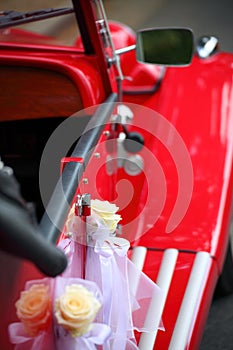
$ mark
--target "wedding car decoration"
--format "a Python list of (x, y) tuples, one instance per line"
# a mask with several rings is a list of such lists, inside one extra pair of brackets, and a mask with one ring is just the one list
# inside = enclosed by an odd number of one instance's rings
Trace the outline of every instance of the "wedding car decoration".
[(91, 281), (75, 278), (68, 278), (58, 277), (54, 280), (47, 278), (40, 280), (30, 281), (26, 283), (25, 290), (21, 294), (15, 305), (17, 315), (20, 321), (9, 325), (9, 334), (11, 342), (16, 345), (16, 349), (25, 350), (43, 350), (47, 349), (54, 350), (69, 350), (76, 349), (78, 345), (82, 349), (96, 349), (95, 344), (101, 345), (107, 340), (111, 333), (110, 327), (106, 325), (94, 322), (103, 302), (101, 293), (97, 285)]
[[(137, 349), (135, 334), (135, 330), (142, 332), (150, 332), (158, 329), (164, 329), (159, 316), (155, 314), (151, 322), (146, 322), (146, 318), (152, 302), (155, 298), (158, 309), (163, 297), (163, 293), (160, 288), (133, 264), (128, 258), (128, 252), (130, 245), (128, 241), (120, 237), (117, 233), (118, 224), (121, 220), (121, 216), (117, 213), (119, 208), (114, 204), (107, 201), (103, 201), (96, 199), (91, 201), (91, 215), (86, 217), (85, 228), (86, 235), (85, 270), (85, 278), (95, 282), (99, 287), (103, 295), (103, 307), (97, 317), (97, 321), (109, 325), (112, 331), (111, 336), (103, 348), (107, 350), (128, 349)], [(66, 230), (68, 238), (61, 243), (65, 251), (69, 257), (69, 264), (65, 274), (76, 273), (81, 273), (78, 267), (80, 262), (74, 256), (74, 252), (80, 252), (81, 257), (83, 241), (80, 236), (83, 231), (83, 221), (76, 215), (74, 205), (71, 210), (67, 221)], [(121, 312), (119, 312), (119, 305), (121, 305)], [(76, 271), (73, 270), (76, 265)]]
[[(128, 258), (129, 242), (117, 235), (117, 227), (122, 217), (117, 213), (119, 207), (106, 201), (91, 200), (91, 215), (84, 221), (76, 214), (74, 206), (70, 209), (65, 228), (65, 234), (60, 241), (58, 246), (64, 251), (68, 258), (68, 266), (62, 275), (53, 279), (49, 278), (27, 282), (25, 287), (16, 303), (16, 313), (20, 322), (9, 324), (9, 333), (11, 342), (16, 345), (16, 350), (40, 350), (49, 349), (53, 350), (96, 349), (96, 345), (101, 345), (103, 350), (138, 349), (135, 331), (142, 332), (150, 332), (163, 328), (160, 316), (156, 316), (156, 309), (151, 321), (147, 322), (147, 315), (154, 299), (158, 308), (163, 298), (163, 294), (159, 287), (134, 265)], [(82, 235), (85, 235), (85, 246)], [(118, 311), (121, 304), (121, 312)]]

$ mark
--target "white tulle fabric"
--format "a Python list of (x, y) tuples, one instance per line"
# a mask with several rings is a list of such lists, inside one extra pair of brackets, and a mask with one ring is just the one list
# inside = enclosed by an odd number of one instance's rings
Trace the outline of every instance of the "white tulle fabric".
[[(55, 349), (54, 344), (53, 332), (51, 327), (46, 331), (42, 331), (38, 336), (34, 337), (29, 336), (25, 331), (23, 324), (20, 322), (17, 322), (10, 324), (8, 328), (9, 338), (12, 344), (15, 344), (14, 350), (32, 350)], [(32, 285), (39, 284), (43, 284), (49, 286), (50, 292), (52, 295), (53, 291), (53, 281), (49, 278), (45, 278), (41, 280), (34, 280), (26, 282), (25, 287), (26, 292)]]
[[(79, 349), (88, 350), (95, 350), (97, 345), (103, 345), (107, 340), (110, 336), (111, 332), (111, 328), (105, 324), (96, 322), (92, 323), (91, 330), (87, 333), (80, 337), (75, 338), (70, 335), (71, 334), (55, 321), (54, 320), (55, 348), (57, 350), (75, 350)], [(101, 305), (103, 304), (103, 297), (100, 290), (97, 285), (93, 282), (85, 280), (78, 278), (71, 278), (57, 277), (55, 284), (54, 301), (61, 295), (65, 292), (65, 288), (70, 285), (75, 284), (82, 285), (94, 295)]]
[[(95, 212), (87, 220), (85, 225), (87, 246), (83, 246), (83, 223), (79, 217), (74, 216), (69, 219), (68, 233), (73, 237), (62, 240), (58, 246), (64, 251), (68, 258), (68, 266), (62, 276), (55, 279), (43, 279), (44, 283), (49, 284), (53, 301), (62, 293), (67, 285), (74, 283), (83, 283), (89, 288), (93, 288), (94, 293), (100, 298), (102, 306), (90, 332), (81, 337), (72, 338), (69, 333), (54, 321), (51, 329), (46, 332), (41, 332), (35, 339), (27, 336), (20, 321), (9, 326), (9, 333), (11, 341), (15, 346), (15, 350), (72, 350), (76, 349), (93, 350), (100, 345), (102, 350), (133, 350), (138, 349), (137, 342), (135, 338), (135, 330), (139, 332), (150, 332), (163, 328), (158, 311), (163, 299), (163, 291), (132, 263), (127, 256), (130, 245), (127, 240), (112, 235), (102, 220)], [(153, 303), (153, 316), (147, 323), (147, 316)], [(40, 280), (27, 282), (26, 290), (34, 283), (42, 283)], [(85, 270), (85, 280), (82, 278)]]
[[(164, 330), (160, 317), (155, 315), (149, 323), (146, 320), (152, 301), (156, 300), (156, 305), (160, 305), (163, 297), (163, 293), (159, 287), (142, 272), (128, 259), (127, 255), (130, 245), (126, 239), (112, 236), (102, 220), (95, 212), (87, 220), (86, 226), (88, 247), (87, 248), (86, 257), (85, 278), (96, 283), (99, 287), (103, 295), (103, 306), (97, 317), (97, 322), (103, 323), (109, 325), (112, 331), (112, 335), (108, 341), (104, 343), (103, 350), (113, 350), (126, 349), (124, 350), (138, 349), (134, 333), (135, 330), (142, 332), (150, 332), (159, 329)], [(73, 230), (74, 241), (70, 240), (70, 246), (72, 251), (80, 249), (80, 243), (79, 231), (80, 218), (73, 217), (71, 226), (69, 231)], [(70, 263), (66, 274), (73, 269), (74, 258), (71, 253)]]
[[(105, 324), (96, 322), (92, 323), (90, 331), (82, 336), (78, 337), (72, 337), (69, 331), (68, 331), (58, 324), (54, 316), (53, 321), (48, 329), (39, 333), (38, 335), (34, 337), (28, 336), (21, 322), (11, 323), (8, 328), (10, 340), (12, 344), (15, 344), (14, 350), (75, 350), (79, 349), (86, 350), (96, 350), (96, 346), (106, 343), (111, 334), (111, 328)], [(103, 301), (103, 297), (100, 290), (97, 285), (93, 282), (78, 278), (58, 277), (55, 279), (46, 278), (42, 280), (36, 280), (27, 282), (24, 289), (27, 290), (33, 285), (38, 284), (44, 284), (49, 285), (51, 297), (54, 305), (56, 299), (60, 296), (64, 294), (66, 286), (74, 284), (82, 285), (91, 292), (102, 305)]]

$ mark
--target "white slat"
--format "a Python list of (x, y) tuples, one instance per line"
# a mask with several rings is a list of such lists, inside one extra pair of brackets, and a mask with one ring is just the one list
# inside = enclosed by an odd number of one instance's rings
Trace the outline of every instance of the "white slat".
[(209, 253), (205, 252), (199, 252), (196, 256), (189, 280), (186, 289), (176, 323), (170, 343), (169, 350), (185, 350), (188, 342), (189, 338), (197, 312), (198, 308), (204, 289), (208, 276), (211, 264), (211, 257)]
[(138, 247), (134, 247), (133, 250), (131, 260), (138, 268), (142, 271), (144, 264), (146, 256), (147, 250), (147, 248), (142, 246), (136, 246)]
[[(141, 246), (138, 246), (133, 248), (132, 256), (131, 257), (131, 261), (135, 264), (138, 269), (142, 271), (144, 264), (146, 256), (147, 250), (145, 247)], [(129, 282), (131, 287), (131, 292), (135, 295), (136, 295), (140, 279), (140, 275), (138, 273), (137, 277), (133, 276), (130, 273), (128, 277), (129, 278)]]
[[(156, 317), (159, 323), (160, 318), (161, 319), (168, 293), (173, 275), (175, 268), (178, 255), (178, 250), (174, 249), (167, 249), (164, 253), (159, 272), (158, 277), (156, 282), (163, 291), (164, 293), (164, 297), (162, 303), (158, 304), (157, 300), (156, 298), (152, 298), (151, 304), (146, 318), (145, 325), (150, 325), (153, 319), (153, 323)], [(153, 332), (149, 333), (142, 333), (139, 343), (139, 350), (151, 350), (153, 349), (157, 334), (157, 329)]]

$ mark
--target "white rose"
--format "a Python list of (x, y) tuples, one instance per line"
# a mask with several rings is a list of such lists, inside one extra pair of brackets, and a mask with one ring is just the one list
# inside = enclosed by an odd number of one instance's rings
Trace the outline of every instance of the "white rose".
[(121, 220), (121, 216), (115, 213), (120, 209), (114, 204), (111, 203), (107, 201), (100, 201), (102, 200), (94, 199), (96, 200), (91, 200), (91, 210), (93, 210), (103, 221), (111, 233), (114, 233), (117, 227), (118, 222)]
[(59, 324), (69, 331), (70, 331), (72, 336), (76, 337), (81, 336), (86, 333), (90, 331), (92, 322), (93, 322), (101, 306), (99, 302), (91, 292), (86, 288), (82, 285), (78, 284), (73, 284), (66, 287), (65, 293), (61, 296), (55, 301), (55, 316)]

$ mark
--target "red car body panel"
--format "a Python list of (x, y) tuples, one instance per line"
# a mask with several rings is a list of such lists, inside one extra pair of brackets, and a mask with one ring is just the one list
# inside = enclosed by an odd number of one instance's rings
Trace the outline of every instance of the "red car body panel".
[[(233, 87), (232, 83), (233, 67), (233, 54), (218, 52), (206, 59), (201, 59), (195, 56), (190, 66), (181, 68), (167, 68), (165, 72), (161, 67), (143, 64), (136, 62), (135, 53), (129, 52), (121, 57), (123, 75), (132, 78), (123, 82), (123, 101), (134, 108), (135, 115), (129, 130), (138, 131), (143, 135), (147, 151), (142, 149), (139, 153), (144, 161), (144, 171), (134, 176), (129, 176), (121, 166), (114, 174), (109, 172), (102, 160), (93, 156), (87, 166), (84, 177), (91, 178), (95, 177), (95, 182), (80, 186), (79, 191), (84, 189), (94, 197), (99, 195), (103, 198), (120, 203), (122, 218), (122, 234), (131, 239), (132, 247), (143, 246), (148, 249), (144, 270), (151, 279), (156, 280), (163, 253), (166, 249), (173, 248), (180, 251), (163, 315), (165, 332), (159, 332), (154, 349), (168, 349), (172, 334), (190, 275), (194, 260), (198, 252), (209, 252), (212, 259), (192, 327), (191, 335), (187, 342), (187, 349), (198, 349), (215, 286), (222, 269), (229, 237), (229, 230), (233, 191), (233, 139), (232, 135), (233, 119)], [(1, 122), (52, 117), (57, 115), (57, 109), (46, 116), (42, 111), (31, 115), (26, 113), (31, 106), (22, 107), (23, 94), (17, 95), (17, 91), (25, 91), (31, 86), (26, 84), (22, 87), (23, 80), (21, 72), (27, 72), (35, 79), (34, 70), (39, 69), (42, 78), (48, 71), (59, 75), (50, 77), (62, 85), (68, 78), (67, 91), (71, 91), (76, 102), (68, 100), (60, 116), (67, 117), (79, 110), (104, 102), (111, 91), (116, 91), (116, 71), (107, 67), (97, 31), (92, 28), (94, 15), (89, 1), (82, 5), (87, 28), (93, 35), (95, 54), (85, 54), (82, 49), (82, 43), (78, 40), (75, 47), (68, 47), (41, 43), (44, 37), (13, 30), (8, 36), (1, 36), (0, 53), (0, 68), (5, 75), (0, 76), (0, 81), (14, 85), (12, 92), (16, 104), (11, 108), (7, 102), (7, 91), (1, 93), (0, 100), (2, 112)], [(174, 162), (173, 143), (180, 134), (190, 158), (193, 172), (193, 187), (189, 205), (182, 219), (168, 233), (167, 224), (175, 206), (180, 185), (177, 166)], [(128, 27), (113, 23), (110, 26), (116, 48), (134, 44), (135, 35)], [(123, 204), (120, 194), (115, 189), (122, 180), (126, 181), (133, 190), (131, 201)], [(167, 145), (163, 144), (155, 131), (165, 119), (173, 128), (174, 134), (167, 135)], [(103, 160), (109, 156), (109, 151), (106, 147), (106, 134), (102, 135), (94, 153), (100, 153)], [(162, 183), (167, 198), (161, 197), (163, 202), (158, 203), (159, 189)], [(157, 174), (150, 170), (152, 153), (156, 159)], [(18, 289), (25, 277), (21, 274), (15, 282)], [(28, 275), (35, 274), (35, 269), (27, 266)], [(16, 107), (22, 108), (18, 115), (14, 113)], [(111, 152), (113, 159), (116, 155), (116, 149)], [(141, 234), (134, 236), (141, 226)], [(4, 349), (11, 349), (8, 343)], [(147, 116), (151, 113), (155, 119)], [(110, 130), (110, 126), (106, 125), (106, 130)], [(11, 300), (15, 298), (9, 293)], [(10, 311), (8, 318), (12, 316)]]

